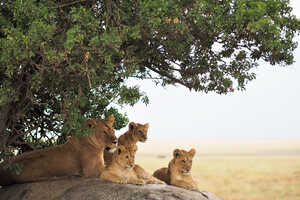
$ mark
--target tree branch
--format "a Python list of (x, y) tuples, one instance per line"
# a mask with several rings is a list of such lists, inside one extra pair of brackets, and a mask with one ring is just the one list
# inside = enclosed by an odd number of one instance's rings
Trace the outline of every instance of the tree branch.
[(154, 68), (149, 64), (145, 66), (147, 67), (147, 68), (159, 74), (168, 78), (176, 83), (178, 83), (190, 89), (192, 89), (192, 87), (187, 83), (186, 83), (183, 81), (176, 78), (175, 78), (167, 73), (162, 71), (160, 71)]

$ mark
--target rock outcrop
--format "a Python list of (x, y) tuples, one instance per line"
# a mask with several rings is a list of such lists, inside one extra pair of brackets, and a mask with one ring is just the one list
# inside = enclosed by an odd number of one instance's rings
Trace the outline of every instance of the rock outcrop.
[(172, 186), (155, 184), (151, 185), (143, 185), (143, 186), (127, 184), (120, 184), (100, 181), (98, 178), (83, 178), (73, 177), (71, 178), (31, 183), (11, 185), (0, 189), (0, 199), (3, 200), (222, 200), (211, 193), (204, 191), (198, 192), (190, 191), (180, 188)]

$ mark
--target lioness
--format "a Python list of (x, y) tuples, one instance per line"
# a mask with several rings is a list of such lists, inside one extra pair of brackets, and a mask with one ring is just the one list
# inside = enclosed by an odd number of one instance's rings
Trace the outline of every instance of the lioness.
[(104, 120), (98, 119), (97, 120), (89, 119), (85, 122), (83, 128), (89, 127), (93, 129), (88, 136), (83, 135), (76, 138), (72, 137), (64, 144), (56, 146), (24, 153), (11, 159), (12, 164), (21, 164), (22, 170), (20, 174), (15, 174), (5, 169), (0, 169), (0, 185), (7, 185), (15, 183), (20, 183), (36, 181), (57, 177), (77, 175), (87, 177), (98, 177), (105, 167), (103, 157), (104, 149), (116, 149), (117, 139), (113, 128), (114, 116), (111, 115)]
[(145, 184), (145, 181), (137, 177), (133, 170), (134, 164), (134, 160), (135, 158), (133, 154), (127, 150), (124, 146), (120, 145), (121, 146), (118, 146), (116, 151), (113, 154), (112, 159), (108, 166), (106, 166), (106, 168), (101, 174), (99, 179), (103, 180), (120, 183), (143, 184)]
[(168, 168), (161, 168), (155, 171), (153, 175), (155, 177), (167, 183), (167, 184), (176, 186), (184, 188), (190, 190), (199, 191), (197, 184), (193, 179), (191, 175), (192, 161), (196, 151), (193, 148), (188, 152), (184, 150), (175, 149), (173, 152), (173, 158), (169, 163), (169, 164)]
[[(149, 124), (147, 123), (143, 125), (138, 123), (131, 122), (128, 127), (129, 127), (128, 131), (126, 132), (118, 138), (118, 145), (122, 145), (126, 147), (126, 148), (132, 155), (134, 157), (138, 148), (136, 144), (139, 141), (144, 143), (147, 139), (147, 134), (149, 126)], [(145, 180), (147, 184), (165, 184), (165, 183), (157, 179), (147, 172), (141, 167), (139, 165), (135, 165), (133, 169), (137, 177)], [(109, 152), (105, 152), (105, 163), (109, 165), (111, 161), (112, 154), (109, 154)]]

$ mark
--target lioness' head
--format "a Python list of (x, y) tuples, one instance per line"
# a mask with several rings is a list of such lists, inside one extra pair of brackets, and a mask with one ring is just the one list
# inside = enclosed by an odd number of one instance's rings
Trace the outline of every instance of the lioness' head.
[(149, 127), (149, 123), (144, 124), (144, 125), (137, 123), (131, 122), (129, 125), (129, 131), (131, 131), (133, 135), (136, 139), (141, 142), (145, 142), (147, 139), (147, 132)]
[(116, 147), (117, 141), (117, 137), (115, 136), (115, 132), (113, 127), (114, 119), (115, 119), (113, 115), (109, 115), (105, 120), (99, 119), (87, 119), (83, 127), (84, 128), (92, 128), (92, 131), (90, 135), (93, 141), (94, 142), (98, 144), (96, 145), (102, 146), (104, 145), (106, 150), (115, 149)]
[(187, 152), (188, 151), (177, 149), (174, 150), (173, 153), (175, 165), (179, 173), (183, 175), (187, 175), (190, 174), (192, 166), (192, 160), (196, 152), (194, 148), (191, 149), (191, 150)]
[(134, 167), (135, 161), (135, 156), (132, 154), (130, 152), (127, 148), (122, 145), (119, 145), (113, 155), (116, 161), (122, 168), (130, 170)]

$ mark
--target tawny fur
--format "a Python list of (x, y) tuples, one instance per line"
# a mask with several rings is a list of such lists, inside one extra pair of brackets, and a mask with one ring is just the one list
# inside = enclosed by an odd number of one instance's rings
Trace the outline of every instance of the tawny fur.
[[(118, 139), (118, 144), (120, 145), (124, 145), (126, 148), (130, 148), (130, 152), (131, 152), (135, 155), (138, 148), (136, 144), (138, 141), (145, 142), (147, 139), (147, 133), (149, 126), (149, 124), (148, 123), (144, 125), (138, 123), (130, 122), (128, 126), (128, 131), (121, 135)], [(104, 152), (104, 156), (105, 164), (108, 166), (112, 159), (112, 153), (110, 152), (106, 151)]]
[(155, 177), (165, 182), (170, 185), (172, 185), (190, 190), (199, 191), (197, 184), (191, 176), (192, 160), (195, 154), (195, 149), (192, 149), (188, 152), (184, 150), (175, 149), (173, 153), (173, 158), (169, 163), (169, 164), (168, 168), (161, 168), (155, 171), (153, 175)]
[[(126, 132), (118, 138), (118, 145), (122, 145), (126, 147), (126, 148), (132, 155), (134, 157), (138, 149), (136, 143), (140, 141), (141, 142), (146, 142), (147, 138), (147, 134), (149, 126), (149, 124), (147, 123), (143, 125), (138, 123), (131, 122), (128, 127), (129, 127), (128, 131)], [(146, 181), (147, 184), (165, 184), (164, 182), (157, 179), (147, 172), (140, 166), (139, 165), (135, 165), (133, 169), (136, 174), (136, 176)], [(106, 165), (107, 163), (108, 165), (111, 161), (112, 155), (107, 152), (104, 153), (105, 157), (104, 157)]]
[(125, 183), (138, 184), (145, 184), (145, 180), (138, 178), (133, 170), (134, 164), (135, 166), (134, 160), (135, 158), (133, 154), (127, 150), (124, 146), (120, 145), (121, 146), (118, 146), (116, 151), (113, 154), (111, 162), (101, 174), (100, 177), (101, 181), (102, 180), (120, 183), (127, 184)]
[(106, 120), (97, 119), (99, 120), (88, 119), (84, 125), (84, 129), (89, 127), (92, 128), (91, 133), (87, 136), (72, 137), (64, 144), (56, 146), (24, 153), (15, 157), (10, 161), (13, 165), (16, 164), (21, 165), (22, 169), (20, 174), (16, 174), (6, 169), (0, 169), (0, 185), (7, 185), (15, 183), (33, 182), (34, 181), (47, 180), (52, 178), (77, 175), (85, 177), (98, 177), (105, 167), (103, 157), (104, 148), (116, 148), (117, 139), (113, 128), (114, 118), (113, 116), (109, 116)]

